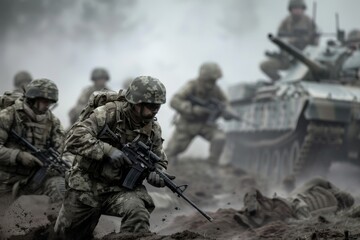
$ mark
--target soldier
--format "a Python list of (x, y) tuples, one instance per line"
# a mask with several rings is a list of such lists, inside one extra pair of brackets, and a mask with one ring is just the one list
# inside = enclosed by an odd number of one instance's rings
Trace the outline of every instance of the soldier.
[(353, 30), (349, 32), (346, 42), (346, 45), (350, 47), (355, 49), (359, 49), (360, 43), (360, 30), (358, 29), (353, 29)]
[(15, 89), (13, 92), (13, 93), (17, 93), (22, 96), (24, 92), (26, 86), (32, 81), (32, 77), (29, 72), (25, 71), (21, 71), (17, 73), (16, 74), (14, 77), (14, 85)]
[(14, 91), (6, 91), (3, 96), (0, 96), (0, 109), (4, 109), (8, 106), (13, 104), (17, 98), (22, 97), (24, 94), (25, 88), (32, 80), (31, 74), (26, 71), (19, 71), (14, 77), (14, 87), (15, 87)]
[(258, 190), (254, 189), (246, 193), (244, 197), (244, 208), (235, 215), (234, 218), (239, 224), (254, 228), (260, 227), (272, 221), (281, 221), (292, 218), (297, 219), (306, 219), (313, 215), (317, 215), (323, 213), (334, 213), (341, 210), (348, 209), (354, 204), (354, 198), (349, 193), (342, 191), (330, 182), (320, 178), (316, 178), (307, 182), (303, 186), (292, 193), (289, 198), (279, 198), (281, 197), (268, 198), (262, 195)]
[[(93, 231), (96, 226), (101, 214), (122, 217), (121, 232), (149, 232), (149, 217), (154, 208), (154, 204), (144, 185), (140, 182), (132, 191), (122, 186), (123, 177), (128, 173), (130, 161), (119, 148), (119, 143), (110, 140), (105, 142), (97, 137), (106, 125), (120, 137), (122, 144), (140, 140), (150, 146), (153, 152), (161, 158), (156, 167), (162, 170), (167, 167), (167, 158), (162, 148), (161, 128), (157, 122), (155, 116), (166, 99), (166, 90), (164, 86), (158, 79), (148, 76), (142, 76), (134, 79), (125, 93), (120, 91), (120, 100), (109, 102), (102, 106), (96, 108), (89, 117), (76, 123), (72, 128), (72, 132), (65, 141), (65, 150), (75, 155), (73, 166), (69, 173), (67, 193), (55, 225), (55, 233), (63, 239), (90, 239)], [(147, 178), (147, 182), (157, 187), (165, 187), (164, 182), (157, 173), (151, 172)]]
[(345, 59), (342, 65), (342, 70), (340, 73), (340, 77), (343, 82), (358, 86), (359, 85), (360, 73), (360, 30), (358, 29), (354, 29), (347, 34), (347, 38), (344, 42), (344, 46), (346, 46), (349, 50), (347, 59)]
[[(50, 147), (56, 150), (60, 150), (64, 136), (64, 132), (59, 120), (53, 114), (49, 109), (50, 106), (58, 101), (58, 90), (56, 85), (51, 81), (47, 79), (37, 79), (28, 84), (24, 98), (17, 99), (14, 104), (0, 111), (0, 194), (2, 197), (22, 194), (45, 194), (50, 196), (50, 201), (55, 202), (61, 200), (62, 196), (57, 184), (65, 185), (63, 177), (51, 177), (45, 182), (44, 186), (34, 192), (29, 192), (29, 189), (24, 189), (28, 179), (37, 168), (43, 163), (38, 159), (25, 147), (15, 139), (11, 132), (13, 130), (37, 148), (41, 150), (48, 150)], [(13, 200), (9, 198), (8, 205)]]
[(202, 63), (197, 79), (189, 81), (182, 89), (173, 96), (170, 103), (171, 107), (175, 109), (180, 116), (175, 120), (176, 128), (169, 142), (165, 151), (169, 159), (173, 161), (177, 161), (177, 155), (185, 151), (193, 139), (197, 136), (201, 136), (210, 142), (210, 152), (208, 160), (213, 164), (217, 163), (222, 152), (225, 142), (225, 135), (223, 131), (219, 129), (215, 123), (216, 118), (209, 122), (209, 116), (213, 113), (210, 109), (195, 103), (190, 98), (197, 98), (205, 102), (211, 99), (221, 103), (223, 111), (221, 113), (222, 117), (226, 120), (232, 119), (232, 111), (222, 90), (216, 84), (217, 80), (222, 77), (222, 72), (218, 64), (211, 62)]
[[(318, 45), (318, 37), (316, 33), (316, 26), (314, 22), (308, 16), (304, 14), (306, 7), (304, 0), (290, 0), (289, 3), (288, 8), (290, 15), (283, 20), (278, 30), (278, 37), (285, 38), (288, 43), (300, 50), (303, 50), (306, 46), (311, 45)], [(276, 81), (280, 79), (279, 70), (285, 70), (289, 68), (291, 63), (288, 55), (283, 52), (279, 53), (267, 53), (265, 54), (271, 57), (267, 60), (261, 63), (260, 68), (266, 75), (270, 77), (272, 81)]]
[(102, 68), (94, 68), (91, 74), (91, 79), (94, 83), (95, 84), (84, 89), (82, 93), (77, 102), (76, 106), (71, 109), (69, 113), (70, 120), (71, 124), (74, 124), (77, 120), (82, 110), (86, 105), (91, 95), (94, 91), (105, 90), (110, 90), (106, 87), (106, 83), (110, 78), (109, 74), (106, 69)]

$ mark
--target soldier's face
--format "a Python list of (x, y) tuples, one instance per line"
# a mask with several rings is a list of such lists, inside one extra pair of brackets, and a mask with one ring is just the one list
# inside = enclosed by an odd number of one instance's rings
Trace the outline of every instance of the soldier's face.
[(297, 17), (302, 16), (304, 13), (304, 9), (301, 7), (294, 7), (296, 8), (292, 8), (291, 11), (292, 16)]
[(49, 109), (54, 103), (53, 101), (43, 98), (37, 98), (34, 103), (33, 107), (35, 108), (33, 109), (36, 114), (42, 114), (46, 113)]
[(98, 78), (100, 79), (95, 79), (94, 82), (96, 88), (99, 89), (104, 88), (106, 84), (107, 80), (108, 79), (102, 78)]
[(135, 106), (135, 110), (138, 115), (139, 116), (145, 119), (153, 119), (158, 112), (160, 108), (161, 105), (159, 104), (152, 104), (146, 103), (142, 103), (140, 104), (136, 104)]
[(216, 79), (206, 79), (208, 80), (204, 80), (202, 81), (202, 85), (204, 89), (204, 90), (208, 91), (213, 89), (215, 87), (216, 83)]

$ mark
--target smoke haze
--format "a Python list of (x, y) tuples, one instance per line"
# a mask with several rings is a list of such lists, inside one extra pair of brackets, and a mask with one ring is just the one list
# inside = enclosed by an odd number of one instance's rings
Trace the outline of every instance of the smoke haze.
[[(54, 111), (66, 128), (69, 124), (68, 115), (69, 108), (73, 107), (83, 88), (91, 83), (89, 79), (91, 70), (98, 66), (107, 68), (112, 76), (109, 85), (114, 90), (119, 90), (125, 78), (143, 75), (150, 75), (158, 78), (167, 86), (168, 99), (189, 79), (196, 77), (200, 63), (207, 61), (217, 61), (223, 69), (224, 77), (219, 83), (225, 90), (232, 84), (244, 81), (253, 81), (266, 77), (258, 70), (258, 64), (263, 58), (263, 52), (267, 49), (276, 49), (266, 38), (267, 32), (275, 32), (280, 22), (287, 14), (287, 0), (225, 0), (221, 1), (213, 0), (136, 0), (109, 0), (105, 1), (87, 0), (72, 1), (68, 0), (1, 0), (0, 5), (0, 24), (2, 31), (0, 38), (0, 64), (1, 80), (0, 91), (12, 89), (12, 80), (15, 73), (20, 70), (28, 70), (35, 78), (44, 77), (51, 79), (58, 85), (60, 92), (59, 106)], [(359, 28), (360, 16), (357, 12), (360, 7), (360, 0), (317, 0), (316, 22), (322, 32), (335, 32), (335, 12), (339, 13), (341, 27), (348, 31), (354, 28)], [(166, 104), (158, 115), (165, 139), (169, 138), (173, 129), (170, 125), (173, 112)], [(307, 1), (308, 7), (307, 14), (312, 16), (312, 2)], [(197, 151), (201, 156), (208, 151)], [(207, 146), (201, 142), (197, 141), (200, 146)], [(188, 151), (195, 152), (194, 147)]]

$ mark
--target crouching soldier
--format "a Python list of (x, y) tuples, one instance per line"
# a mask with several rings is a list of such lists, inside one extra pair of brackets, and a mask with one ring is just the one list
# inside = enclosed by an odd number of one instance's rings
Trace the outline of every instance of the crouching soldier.
[[(50, 107), (58, 101), (58, 91), (57, 87), (51, 80), (45, 79), (37, 79), (29, 83), (26, 90), (24, 98), (18, 98), (15, 103), (0, 111), (0, 196), (9, 200), (0, 206), (5, 208), (14, 200), (13, 197), (30, 194), (47, 194), (52, 202), (61, 201), (64, 193), (64, 178), (54, 172), (45, 178), (42, 184), (35, 188), (30, 187), (31, 180), (35, 173), (44, 163), (24, 144), (24, 140), (40, 151), (46, 151), (50, 149), (56, 151), (60, 150), (64, 136), (64, 132), (59, 120), (49, 109)], [(20, 141), (19, 137), (24, 139)]]
[[(161, 106), (166, 100), (166, 91), (164, 86), (159, 80), (149, 76), (142, 76), (134, 79), (126, 91), (120, 93), (118, 100), (108, 102), (104, 105), (96, 108), (89, 117), (79, 121), (72, 127), (71, 133), (65, 141), (65, 150), (75, 155), (75, 159), (67, 180), (68, 188), (64, 201), (55, 225), (55, 234), (62, 239), (90, 239), (101, 215), (103, 214), (122, 217), (121, 232), (149, 232), (149, 222), (150, 214), (154, 208), (154, 203), (141, 180), (132, 190), (123, 186), (124, 178), (130, 171), (131, 162), (125, 154), (121, 151), (123, 144), (141, 141), (147, 145), (161, 159), (157, 164), (157, 169), (165, 169), (167, 165), (167, 158), (163, 151), (161, 133), (161, 129), (155, 117)], [(147, 177), (147, 182), (157, 187), (165, 187), (163, 179), (155, 172), (151, 172)], [(119, 143), (113, 139), (107, 139), (101, 138), (103, 130), (109, 128), (118, 138)]]

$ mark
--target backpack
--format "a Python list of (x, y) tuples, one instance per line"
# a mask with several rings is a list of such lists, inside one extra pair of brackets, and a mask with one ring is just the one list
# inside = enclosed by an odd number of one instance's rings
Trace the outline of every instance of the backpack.
[(22, 94), (14, 92), (9, 91), (5, 91), (3, 95), (1, 96), (0, 97), (0, 110), (2, 110), (14, 104), (17, 99), (23, 96)]
[(125, 94), (124, 96), (125, 91), (121, 89), (119, 92), (112, 91), (106, 90), (108, 91), (95, 91), (90, 97), (87, 104), (83, 110), (81, 112), (77, 121), (82, 121), (89, 117), (93, 110), (110, 102), (119, 101), (125, 101)]

